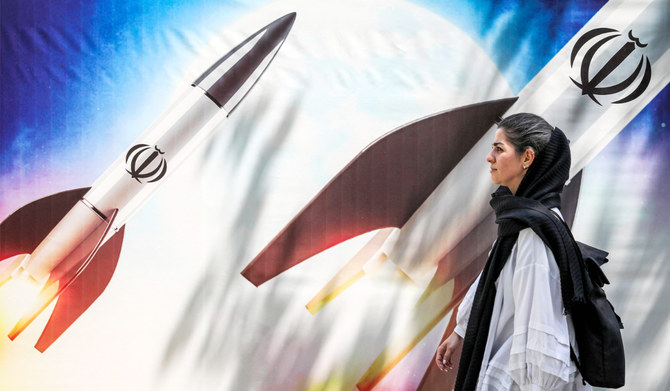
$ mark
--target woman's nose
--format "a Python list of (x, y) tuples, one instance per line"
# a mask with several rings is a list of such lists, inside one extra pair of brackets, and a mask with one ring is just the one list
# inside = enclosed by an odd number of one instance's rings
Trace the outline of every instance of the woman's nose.
[(494, 162), (494, 159), (492, 155), (493, 152), (492, 151), (487, 155), (486, 160), (487, 162), (492, 163)]

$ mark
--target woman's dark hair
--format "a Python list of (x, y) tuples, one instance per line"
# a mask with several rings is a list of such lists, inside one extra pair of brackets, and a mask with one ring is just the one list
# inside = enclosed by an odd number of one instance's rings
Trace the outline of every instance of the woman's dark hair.
[(537, 155), (548, 143), (554, 128), (550, 125), (541, 117), (530, 113), (519, 113), (508, 116), (498, 123), (499, 129), (500, 127), (508, 140), (514, 147), (516, 152), (520, 154), (530, 147)]

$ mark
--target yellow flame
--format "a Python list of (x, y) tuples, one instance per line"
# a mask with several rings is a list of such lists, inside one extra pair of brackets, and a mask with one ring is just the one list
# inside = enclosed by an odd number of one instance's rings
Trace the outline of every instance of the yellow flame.
[(37, 281), (28, 274), (24, 272), (13, 277), (0, 287), (0, 333), (7, 334), (22, 316), (36, 305), (38, 296), (44, 284)]

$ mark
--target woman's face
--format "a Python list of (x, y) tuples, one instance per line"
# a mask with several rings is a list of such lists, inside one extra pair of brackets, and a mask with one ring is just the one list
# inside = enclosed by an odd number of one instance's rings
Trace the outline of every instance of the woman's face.
[(523, 166), (524, 164), (524, 154), (517, 153), (513, 145), (507, 139), (501, 127), (496, 130), (495, 140), (492, 145), (492, 148), (485, 160), (490, 164), (490, 172), (492, 182), (498, 185), (507, 187), (515, 194), (522, 179), (526, 171)]

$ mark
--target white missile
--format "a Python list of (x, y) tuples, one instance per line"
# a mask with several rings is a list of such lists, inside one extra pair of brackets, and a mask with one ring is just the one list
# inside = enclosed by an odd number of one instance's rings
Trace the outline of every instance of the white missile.
[[(79, 280), (89, 265), (104, 269), (106, 278), (111, 278), (118, 255), (118, 250), (103, 256), (96, 256), (108, 241), (108, 248), (120, 248), (125, 223), (163, 182), (165, 178), (205, 140), (209, 137), (236, 108), (255, 84), (273, 59), (285, 40), (295, 20), (295, 13), (290, 13), (276, 20), (255, 33), (216, 62), (147, 129), (89, 188), (55, 194), (22, 207), (0, 224), (0, 259), (6, 266), (0, 275), (0, 284), (26, 275), (43, 287), (36, 305), (22, 317), (9, 335), (13, 339), (52, 301)], [(42, 351), (55, 340), (48, 331), (50, 327), (64, 331), (72, 320), (70, 315), (61, 315), (56, 307), (37, 347)], [(83, 280), (78, 286), (78, 296), (72, 300), (94, 301), (107, 284), (86, 290)], [(62, 218), (55, 226), (49, 226), (49, 216), (64, 208)], [(41, 237), (46, 225), (49, 230), (47, 235)]]

